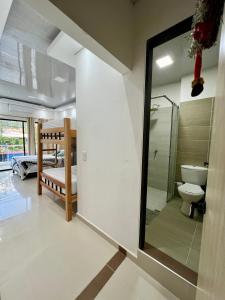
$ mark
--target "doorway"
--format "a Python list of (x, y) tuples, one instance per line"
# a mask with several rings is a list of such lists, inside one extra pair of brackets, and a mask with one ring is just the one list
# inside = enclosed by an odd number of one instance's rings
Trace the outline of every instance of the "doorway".
[(206, 206), (205, 195), (207, 184), (207, 178), (215, 95), (216, 91), (216, 80), (218, 65), (219, 49), (218, 45), (204, 52), (203, 61), (203, 75), (205, 79), (204, 91), (197, 97), (191, 97), (191, 83), (193, 79), (193, 73), (194, 61), (188, 57), (192, 23), (191, 17), (152, 38), (147, 43), (145, 105), (143, 145), (141, 210), (140, 243), (140, 249), (166, 266), (193, 284), (197, 283), (203, 220)]

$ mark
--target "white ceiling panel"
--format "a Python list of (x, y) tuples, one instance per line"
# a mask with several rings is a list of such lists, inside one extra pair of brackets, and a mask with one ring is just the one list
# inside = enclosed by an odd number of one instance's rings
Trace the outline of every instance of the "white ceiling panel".
[[(190, 59), (188, 56), (188, 50), (190, 46), (191, 40), (187, 37), (190, 37), (190, 32), (184, 34), (169, 41), (155, 48), (153, 52), (153, 87), (164, 85), (180, 81), (183, 76), (188, 75), (193, 73), (194, 67), (194, 59)], [(215, 67), (218, 65), (219, 49), (219, 42), (215, 46), (210, 49), (203, 52), (203, 70)], [(173, 62), (172, 64), (164, 68), (159, 68), (156, 62), (159, 58), (170, 56)]]
[(54, 108), (70, 103), (75, 100), (75, 69), (47, 55), (47, 49), (58, 34), (59, 30), (50, 24), (39, 15), (20, 0), (14, 0), (0, 43), (0, 97), (22, 100), (27, 102)]
[(54, 40), (48, 48), (47, 50), (47, 54), (52, 57), (60, 60), (69, 65), (71, 65), (72, 62), (74, 57), (83, 47), (77, 42), (69, 36), (63, 32), (61, 31)]

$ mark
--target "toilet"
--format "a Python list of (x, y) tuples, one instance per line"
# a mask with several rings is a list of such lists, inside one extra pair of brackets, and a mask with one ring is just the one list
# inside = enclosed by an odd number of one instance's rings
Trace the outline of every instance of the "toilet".
[(205, 194), (201, 186), (202, 186), (206, 185), (207, 175), (208, 170), (204, 167), (201, 167), (189, 165), (181, 165), (181, 174), (182, 180), (185, 184), (178, 184), (178, 192), (181, 197), (183, 201), (181, 208), (181, 212), (187, 216), (191, 216), (191, 204), (199, 202), (204, 196)]

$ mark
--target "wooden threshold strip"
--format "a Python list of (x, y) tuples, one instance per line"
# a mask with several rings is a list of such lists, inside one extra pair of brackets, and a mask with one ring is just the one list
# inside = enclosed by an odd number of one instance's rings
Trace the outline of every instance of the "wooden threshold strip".
[(111, 277), (116, 270), (120, 265), (126, 257), (126, 250), (119, 246), (119, 250), (110, 260), (96, 276), (80, 294), (75, 300), (93, 300), (105, 285)]

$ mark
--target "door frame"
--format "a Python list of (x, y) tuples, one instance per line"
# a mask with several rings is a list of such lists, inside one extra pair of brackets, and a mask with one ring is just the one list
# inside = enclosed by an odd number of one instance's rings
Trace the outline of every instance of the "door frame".
[(142, 170), (141, 193), (140, 221), (139, 236), (139, 249), (143, 250), (147, 247), (148, 248), (145, 252), (150, 256), (158, 261), (172, 270), (177, 274), (181, 276), (196, 286), (197, 282), (198, 274), (179, 262), (165, 254), (159, 250), (146, 243), (145, 242), (145, 232), (146, 214), (147, 194), (148, 172), (149, 168), (148, 164), (149, 156), (149, 146), (150, 124), (151, 91), (152, 87), (152, 76), (153, 58), (153, 54), (154, 48), (191, 30), (192, 26), (193, 16), (192, 16), (151, 38), (147, 41), (146, 54), (145, 86), (144, 109), (143, 143), (142, 156)]

